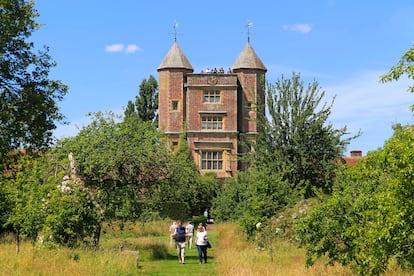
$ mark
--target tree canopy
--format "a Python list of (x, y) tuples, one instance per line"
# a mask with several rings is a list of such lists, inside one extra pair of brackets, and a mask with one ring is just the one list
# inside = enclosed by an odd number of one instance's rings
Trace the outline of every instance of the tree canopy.
[(384, 144), (384, 148), (371, 152), (353, 167), (345, 167), (337, 174), (332, 195), (313, 209), (309, 213), (297, 226), (298, 234), (297, 238), (307, 251), (307, 264), (312, 265), (316, 259), (326, 255), (331, 263), (337, 262), (351, 267), (357, 273), (363, 275), (377, 275), (385, 271), (391, 258), (395, 258), (400, 266), (414, 268), (414, 239), (412, 232), (414, 225), (413, 211), (414, 203), (412, 197), (414, 190), (413, 185), (414, 176), (412, 168), (414, 161), (414, 129), (412, 125), (403, 126), (394, 125), (394, 135)]
[(139, 93), (136, 97), (135, 104), (131, 101), (129, 101), (126, 108), (124, 113), (126, 117), (132, 117), (136, 116), (143, 121), (157, 121), (158, 99), (158, 84), (155, 78), (151, 74), (148, 79), (143, 79), (139, 87)]
[[(380, 79), (383, 82), (387, 82), (394, 81), (398, 80), (401, 76), (405, 75), (410, 79), (414, 80), (414, 46), (413, 46), (406, 52), (403, 55), (400, 59), (395, 66), (391, 67), (391, 68), (388, 73), (381, 76)], [(414, 93), (414, 85), (408, 87), (408, 91), (412, 93)]]
[[(414, 80), (414, 46), (413, 46), (406, 52), (403, 55), (400, 59), (395, 66), (391, 67), (391, 68), (388, 73), (383, 75), (380, 77), (380, 81), (384, 83), (398, 80), (404, 75), (406, 75), (409, 79)], [(408, 92), (414, 93), (414, 85), (408, 87)], [(412, 105), (411, 106), (411, 110), (414, 111), (414, 104)]]
[(227, 180), (218, 196), (214, 201), (213, 210), (214, 216), (220, 219), (238, 220), (250, 237), (256, 232), (256, 223), (265, 223), (285, 207), (296, 202), (303, 197), (312, 197), (318, 191), (330, 194), (334, 178), (335, 169), (345, 147), (351, 138), (342, 138), (346, 133), (346, 127), (336, 130), (328, 120), (332, 104), (321, 104), (325, 94), (320, 88), (316, 81), (306, 87), (298, 74), (293, 73), (292, 78), (286, 80), (283, 76), (273, 84), (268, 84), (267, 90), (267, 104), (268, 114), (259, 119), (258, 124), (262, 131), (258, 135), (251, 159), (252, 166), (250, 170), (238, 174), (236, 178)]
[(335, 167), (335, 160), (341, 157), (344, 150), (349, 141), (355, 137), (343, 138), (343, 136), (348, 134), (346, 126), (340, 129), (335, 129), (332, 123), (328, 121), (334, 100), (329, 104), (323, 103), (325, 92), (321, 90), (319, 83), (315, 81), (306, 87), (299, 74), (293, 73), (291, 78), (282, 77), (273, 84), (269, 84), (267, 90), (267, 109), (269, 114), (259, 122), (262, 128), (257, 140), (255, 165), (257, 169), (266, 168), (275, 173), (279, 173), (283, 175), (282, 179), (288, 181), (293, 189), (300, 190), (306, 197), (313, 196), (313, 187), (329, 193), (333, 177), (333, 171)]
[(56, 122), (63, 121), (64, 117), (59, 111), (57, 103), (62, 100), (68, 89), (61, 81), (49, 79), (49, 70), (57, 65), (48, 54), (49, 50), (47, 46), (36, 52), (34, 43), (28, 40), (32, 33), (37, 30), (40, 26), (34, 19), (39, 16), (34, 7), (34, 1), (16, 0), (1, 1), (0, 10), (0, 130), (0, 158), (10, 150), (21, 147), (41, 149), (49, 146), (53, 139), (52, 131), (56, 128)]

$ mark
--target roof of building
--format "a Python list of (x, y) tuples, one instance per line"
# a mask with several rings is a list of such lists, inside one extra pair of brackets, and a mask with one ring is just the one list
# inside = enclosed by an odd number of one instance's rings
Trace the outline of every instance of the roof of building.
[(362, 151), (360, 150), (352, 150), (350, 153), (352, 154), (349, 156), (343, 156), (342, 159), (344, 163), (350, 165), (354, 165), (360, 160), (363, 158)]
[(248, 42), (236, 60), (232, 67), (233, 71), (235, 69), (258, 69), (266, 71), (268, 70), (255, 52), (250, 43)]
[(162, 62), (158, 68), (158, 70), (165, 69), (175, 69), (173, 68), (182, 69), (187, 69), (193, 71), (193, 67), (192, 66), (183, 52), (178, 45), (176, 41), (174, 43)]

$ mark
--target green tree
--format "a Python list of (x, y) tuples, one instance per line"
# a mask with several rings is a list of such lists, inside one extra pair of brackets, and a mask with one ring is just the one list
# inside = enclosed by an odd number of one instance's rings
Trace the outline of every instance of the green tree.
[(49, 146), (53, 139), (52, 132), (56, 127), (56, 123), (63, 120), (56, 102), (61, 101), (69, 88), (60, 81), (49, 79), (49, 70), (57, 65), (48, 54), (49, 50), (46, 46), (35, 54), (34, 43), (27, 40), (40, 26), (34, 19), (39, 16), (34, 7), (34, 1), (16, 0), (1, 0), (0, 5), (0, 124), (0, 161), (12, 149), (23, 147), (41, 149)]
[(338, 172), (331, 196), (316, 207), (299, 223), (297, 229), (298, 239), (307, 250), (307, 264), (312, 265), (316, 259), (322, 256), (328, 257), (331, 263), (337, 262), (351, 267), (356, 273), (363, 275), (378, 275), (386, 270), (391, 258), (396, 258), (399, 265), (403, 267), (414, 268), (414, 239), (412, 232), (414, 225), (414, 218), (413, 214), (414, 202), (412, 198), (414, 191), (414, 175), (412, 167), (414, 163), (414, 127), (410, 125), (405, 126), (395, 125), (393, 137), (386, 141), (383, 148), (376, 151), (369, 152), (367, 156), (353, 167), (347, 167)]
[[(218, 185), (218, 181), (212, 176), (205, 176), (201, 177), (192, 159), (188, 143), (184, 134), (182, 134), (177, 148), (171, 157), (169, 167), (169, 174), (167, 178), (160, 182), (160, 186), (156, 187), (156, 191), (153, 190), (150, 198), (157, 199), (158, 204), (163, 211), (164, 215), (171, 216), (175, 216), (179, 215), (181, 217), (171, 217), (174, 219), (185, 219), (189, 216), (198, 213), (206, 208), (211, 206), (211, 200), (215, 196)], [(176, 215), (170, 213), (173, 205), (183, 206), (184, 212)]]
[(346, 146), (353, 137), (342, 140), (343, 136), (347, 134), (346, 127), (336, 130), (328, 120), (334, 100), (330, 104), (321, 102), (326, 94), (315, 80), (305, 88), (299, 74), (293, 73), (291, 80), (283, 77), (273, 85), (269, 84), (267, 90), (267, 104), (269, 116), (261, 120), (260, 125), (262, 129), (257, 140), (255, 160), (256, 167), (267, 167), (270, 171), (283, 175), (282, 180), (290, 183), (292, 190), (300, 190), (307, 198), (314, 195), (313, 188), (321, 189), (325, 192), (330, 192), (335, 166), (335, 160), (341, 156)]
[(213, 216), (219, 220), (223, 220), (238, 221), (250, 239), (256, 231), (256, 224), (265, 222), (296, 198), (287, 182), (282, 179), (282, 175), (271, 171), (268, 168), (264, 167), (260, 169), (256, 168), (245, 172), (240, 172), (236, 178), (228, 179), (227, 178), (217, 197), (213, 201)]
[(213, 199), (212, 206), (212, 214), (215, 219), (219, 221), (238, 221), (242, 214), (244, 208), (243, 204), (247, 201), (246, 193), (245, 192), (249, 184), (251, 184), (250, 179), (247, 172), (239, 172), (236, 177), (232, 178), (227, 178), (221, 186), (216, 197)]
[(34, 243), (43, 226), (46, 215), (44, 211), (44, 200), (54, 183), (48, 182), (48, 168), (45, 156), (24, 154), (15, 152), (16, 161), (11, 169), (7, 174), (3, 176), (2, 186), (5, 194), (5, 204), (2, 212), (4, 216), (3, 227), (11, 230), (15, 233), (16, 243), (16, 251), (18, 252), (21, 238), (24, 237), (30, 238)]
[[(73, 153), (79, 178), (84, 182), (86, 187), (91, 191), (102, 212), (102, 220), (121, 219), (137, 219), (142, 210), (136, 209), (141, 206), (139, 202), (146, 199), (145, 191), (149, 190), (161, 180), (168, 176), (168, 155), (162, 142), (161, 135), (152, 122), (144, 122), (136, 118), (129, 118), (121, 122), (116, 122), (121, 119), (111, 113), (105, 114), (97, 113), (90, 116), (94, 116), (91, 123), (80, 131), (77, 136), (62, 141), (60, 148), (66, 154)], [(96, 239), (99, 240), (99, 233), (95, 233)], [(130, 210), (129, 215), (124, 212)]]
[(63, 180), (48, 193), (43, 210), (46, 215), (41, 233), (44, 242), (71, 247), (81, 242), (92, 241), (93, 245), (97, 246), (99, 241), (97, 234), (98, 229), (100, 231), (102, 219), (100, 206), (97, 203), (92, 192), (81, 183), (69, 178)]
[(54, 149), (47, 153), (35, 154), (26, 154), (22, 151), (14, 153), (11, 158), (15, 160), (6, 174), (2, 176), (3, 207), (1, 211), (3, 229), (15, 233), (16, 241), (16, 248), (18, 252), (21, 238), (29, 238), (33, 243), (37, 241), (55, 245), (73, 245), (81, 241), (93, 238), (99, 225), (99, 210), (95, 203), (92, 193), (82, 185), (81, 181), (76, 180), (71, 173), (68, 156), (61, 156)]
[(131, 101), (128, 101), (127, 106), (125, 109), (124, 114), (125, 118), (135, 117), (139, 117), (138, 116), (135, 110), (135, 106), (133, 102), (133, 101), (129, 100)]
[[(403, 55), (400, 59), (395, 66), (391, 67), (391, 68), (388, 73), (381, 76), (380, 79), (382, 83), (398, 80), (401, 76), (405, 75), (410, 79), (414, 80), (414, 46), (413, 46), (406, 52)], [(408, 89), (409, 92), (414, 93), (414, 86), (409, 86)], [(414, 109), (414, 107), (412, 104), (411, 108)]]
[(151, 74), (148, 79), (143, 79), (139, 87), (139, 93), (136, 97), (135, 106), (132, 101), (128, 101), (128, 105), (124, 113), (125, 117), (129, 117), (137, 115), (142, 121), (157, 121), (158, 99), (158, 84), (155, 78)]
[(268, 116), (259, 118), (258, 125), (261, 130), (257, 137), (256, 144), (251, 145), (254, 149), (249, 158), (252, 165), (249, 171), (238, 174), (237, 178), (226, 182), (214, 201), (213, 208), (214, 215), (219, 219), (228, 220), (237, 220), (251, 238), (256, 232), (256, 223), (262, 223), (267, 224), (270, 219), (287, 206), (294, 203), (304, 196), (311, 197), (318, 191), (330, 193), (337, 161), (351, 138), (342, 140), (342, 136), (347, 134), (345, 127), (338, 130), (333, 128), (332, 124), (327, 122), (333, 102), (329, 104), (320, 104), (325, 94), (320, 88), (316, 80), (306, 88), (300, 79), (300, 75), (294, 73), (291, 79), (286, 79), (282, 76), (274, 85), (268, 84), (267, 97)]

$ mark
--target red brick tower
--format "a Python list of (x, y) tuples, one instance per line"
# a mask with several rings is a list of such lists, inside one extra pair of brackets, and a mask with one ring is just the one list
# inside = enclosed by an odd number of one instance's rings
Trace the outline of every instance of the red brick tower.
[[(238, 121), (239, 141), (249, 141), (254, 142), (258, 131), (259, 131), (257, 124), (257, 112), (262, 112), (264, 115), (265, 93), (264, 89), (265, 81), (265, 74), (267, 70), (263, 63), (253, 49), (250, 43), (250, 39), (236, 60), (232, 68), (233, 73), (237, 74), (238, 82)], [(239, 145), (239, 154), (240, 154), (251, 149)], [(243, 164), (239, 164), (239, 170), (244, 170)]]
[(159, 86), (159, 129), (169, 135), (172, 143), (175, 144), (178, 142), (179, 136), (183, 129), (186, 113), (185, 89), (184, 85), (187, 79), (187, 74), (193, 72), (193, 68), (188, 60), (176, 42), (173, 45), (158, 68)]
[(236, 73), (239, 81), (238, 98), (239, 106), (238, 127), (240, 133), (248, 134), (250, 133), (255, 134), (257, 133), (256, 114), (258, 105), (263, 105), (265, 100), (264, 81), (265, 74), (267, 70), (264, 65), (251, 46), (252, 45), (248, 42), (233, 65), (232, 69), (233, 73)]
[(264, 103), (264, 91), (263, 84), (266, 68), (254, 51), (249, 42), (242, 51), (233, 66), (231, 72), (220, 71), (216, 73), (207, 72), (193, 73), (192, 67), (175, 41), (172, 47), (158, 69), (159, 83), (159, 129), (167, 134), (173, 147), (178, 143), (180, 133), (186, 128), (186, 135), (194, 162), (201, 173), (213, 172), (219, 177), (230, 177), (236, 175), (238, 170), (244, 169), (238, 162), (238, 155), (244, 151), (239, 145), (241, 139), (254, 139), (258, 131), (256, 121), (258, 104)]

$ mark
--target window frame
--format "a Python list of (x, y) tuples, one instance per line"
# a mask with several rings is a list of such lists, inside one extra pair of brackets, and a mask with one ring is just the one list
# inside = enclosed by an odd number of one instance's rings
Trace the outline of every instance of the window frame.
[(224, 169), (224, 151), (218, 150), (202, 150), (200, 154), (200, 159), (201, 163), (200, 166), (201, 170), (206, 171), (223, 171)]
[(217, 89), (204, 89), (203, 94), (203, 103), (210, 104), (220, 104), (221, 102), (221, 91)]
[(202, 114), (200, 117), (200, 127), (202, 131), (224, 131), (225, 127), (225, 120), (223, 115), (217, 114)]
[[(170, 104), (171, 108), (171, 111), (176, 112), (180, 111), (179, 110), (179, 100), (171, 100), (171, 106)], [(174, 108), (175, 107), (177, 108)]]

